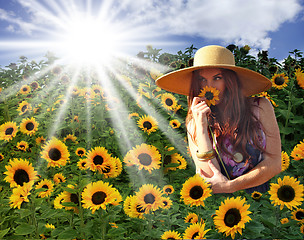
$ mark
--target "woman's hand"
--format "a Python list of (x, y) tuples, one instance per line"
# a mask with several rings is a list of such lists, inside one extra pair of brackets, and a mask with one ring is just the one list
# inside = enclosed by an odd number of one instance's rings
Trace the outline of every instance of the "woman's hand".
[(203, 127), (207, 128), (208, 124), (207, 121), (207, 113), (208, 115), (211, 111), (207, 104), (206, 103), (203, 98), (198, 97), (194, 97), (193, 100), (191, 107), (191, 109), (195, 123), (197, 128)]
[(211, 184), (211, 186), (213, 193), (229, 193), (233, 192), (230, 188), (230, 181), (215, 167), (211, 161), (210, 159), (208, 162), (209, 166), (213, 173), (213, 175), (212, 177), (208, 177), (204, 174), (204, 170), (200, 172), (200, 176), (204, 178), (205, 180)]

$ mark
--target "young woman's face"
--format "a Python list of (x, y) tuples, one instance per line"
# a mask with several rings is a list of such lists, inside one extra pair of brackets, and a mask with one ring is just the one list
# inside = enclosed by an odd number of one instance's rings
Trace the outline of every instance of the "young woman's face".
[(226, 88), (225, 81), (222, 74), (220, 69), (216, 68), (209, 68), (211, 69), (206, 68), (208, 69), (203, 69), (199, 71), (199, 74), (200, 76), (198, 80), (201, 88), (202, 89), (207, 86), (215, 88), (220, 91), (219, 97), (221, 101), (225, 88)]

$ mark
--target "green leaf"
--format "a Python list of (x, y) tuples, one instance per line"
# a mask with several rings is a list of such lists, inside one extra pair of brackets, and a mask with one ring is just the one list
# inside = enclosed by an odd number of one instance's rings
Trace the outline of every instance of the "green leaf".
[(0, 230), (0, 239), (1, 239), (9, 232), (10, 228), (6, 228), (8, 229)]
[(30, 234), (35, 231), (35, 227), (33, 225), (25, 224), (25, 223), (20, 225), (16, 228), (15, 233), (17, 235), (26, 235)]
[(68, 228), (70, 229), (67, 229), (59, 234), (58, 238), (61, 239), (72, 239), (77, 237), (78, 233), (75, 229), (74, 229)]

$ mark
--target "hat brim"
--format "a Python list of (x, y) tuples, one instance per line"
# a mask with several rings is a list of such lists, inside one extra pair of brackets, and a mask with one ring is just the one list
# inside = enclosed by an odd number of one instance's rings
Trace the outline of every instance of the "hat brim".
[(246, 96), (250, 96), (268, 90), (272, 85), (271, 81), (263, 75), (249, 69), (241, 67), (229, 65), (206, 65), (202, 66), (198, 66), (190, 67), (174, 71), (166, 74), (160, 77), (156, 81), (156, 85), (160, 87), (165, 90), (176, 93), (189, 96), (190, 87), (192, 79), (192, 72), (196, 70), (210, 68), (221, 68), (228, 69), (232, 70), (236, 72), (241, 82), (243, 94)]

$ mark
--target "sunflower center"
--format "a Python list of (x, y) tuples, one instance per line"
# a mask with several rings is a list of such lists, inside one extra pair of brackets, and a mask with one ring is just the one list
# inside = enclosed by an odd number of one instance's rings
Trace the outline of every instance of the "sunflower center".
[(151, 122), (147, 121), (146, 120), (143, 124), (143, 127), (149, 130), (150, 128), (151, 130), (152, 126)]
[(214, 94), (211, 92), (209, 91), (205, 93), (205, 96), (207, 100), (212, 100), (214, 98)]
[(25, 112), (27, 109), (27, 105), (24, 105), (21, 109), (22, 112)]
[(56, 148), (52, 148), (50, 149), (48, 154), (50, 159), (54, 161), (58, 161), (61, 157), (61, 152)]
[(276, 77), (274, 81), (276, 85), (283, 85), (285, 81), (284, 77), (280, 76), (278, 77)]
[(173, 191), (169, 188), (166, 188), (165, 191), (167, 193), (171, 193)]
[(29, 182), (29, 177), (28, 173), (24, 170), (22, 169), (18, 169), (17, 171), (16, 169), (14, 176), (14, 180), (18, 185), (23, 186), (23, 183)]
[(70, 195), (70, 201), (78, 205), (79, 205), (79, 200), (77, 194), (73, 193)]
[(277, 194), (279, 199), (283, 201), (284, 202), (288, 202), (292, 201), (295, 197), (295, 191), (292, 187), (288, 185), (283, 185), (285, 186), (281, 186), (278, 190), (278, 193)]
[(104, 161), (103, 162), (103, 157), (99, 155), (96, 155), (93, 159), (94, 164), (97, 165), (102, 165)]
[(26, 92), (28, 90), (25, 86), (25, 88), (23, 88), (23, 91)]
[(81, 155), (85, 154), (84, 153), (83, 150), (78, 150), (78, 154)]
[(171, 159), (172, 161), (171, 155), (167, 155), (164, 159), (164, 166), (169, 165), (167, 164), (171, 163)]
[(153, 204), (155, 201), (155, 196), (153, 194), (149, 193), (150, 194), (145, 195), (144, 200), (146, 204)]
[(303, 211), (299, 211), (295, 214), (296, 218), (297, 219), (301, 220), (304, 219), (304, 212)]
[(41, 187), (47, 189), (48, 189), (48, 186), (46, 184)]
[(34, 124), (32, 122), (28, 122), (30, 123), (26, 124), (26, 128), (25, 126), (26, 130), (31, 131), (34, 129)]
[(195, 232), (192, 236), (191, 239), (195, 239), (195, 237), (199, 236), (199, 232)]
[(25, 145), (21, 145), (19, 146), (21, 149), (25, 148)]
[(111, 167), (110, 166), (106, 166), (102, 171), (104, 173), (109, 173), (111, 169)]
[(165, 100), (166, 105), (168, 106), (172, 106), (173, 104), (173, 103), (172, 99), (169, 99), (169, 98)]
[(145, 209), (139, 205), (136, 206), (136, 211), (139, 213), (144, 213), (145, 211)]
[(107, 194), (101, 191), (97, 191), (99, 192), (95, 192), (92, 196), (92, 200), (93, 204), (98, 205), (102, 204), (105, 200), (107, 196)]
[(13, 132), (14, 130), (11, 126), (9, 129), (8, 127), (5, 131), (5, 135), (11, 135)]
[(195, 186), (191, 188), (190, 193), (191, 194), (189, 194), (192, 199), (198, 199), (202, 197), (204, 192), (201, 186)]
[(138, 158), (140, 163), (145, 166), (148, 166), (152, 163), (152, 159), (150, 155), (145, 153), (140, 153), (142, 154), (139, 154)]
[(224, 222), (228, 227), (232, 227), (238, 224), (239, 223), (241, 219), (241, 215), (238, 209), (234, 208), (229, 209), (226, 213), (224, 218)]

